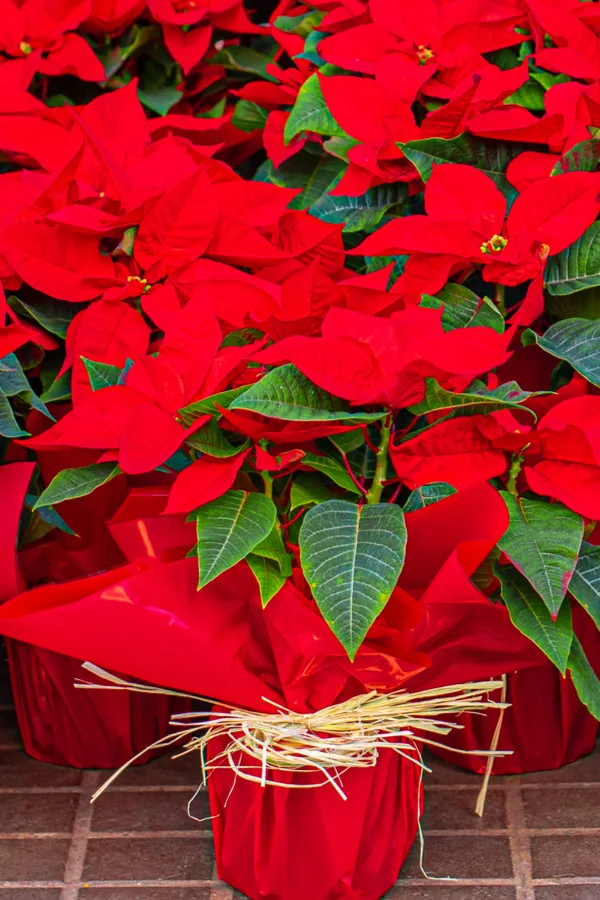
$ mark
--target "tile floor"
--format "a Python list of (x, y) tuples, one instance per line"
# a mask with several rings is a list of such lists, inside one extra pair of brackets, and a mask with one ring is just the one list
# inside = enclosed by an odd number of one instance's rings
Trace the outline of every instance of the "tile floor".
[[(242, 896), (216, 879), (209, 828), (187, 818), (185, 805), (196, 787), (197, 763), (188, 758), (174, 762), (167, 758), (128, 772), (92, 809), (88, 799), (103, 779), (103, 773), (57, 768), (30, 760), (19, 747), (14, 713), (7, 702), (0, 706), (0, 900), (243, 900)], [(491, 785), (485, 819), (479, 820), (473, 812), (480, 779), (436, 760), (427, 782), (427, 805), (424, 821), (426, 870), (430, 876), (451, 876), (453, 880), (426, 880), (419, 869), (417, 848), (413, 850), (398, 882), (386, 900), (600, 900), (600, 744), (596, 754), (558, 772), (498, 780)], [(199, 819), (207, 814), (207, 798), (200, 794), (193, 812)]]

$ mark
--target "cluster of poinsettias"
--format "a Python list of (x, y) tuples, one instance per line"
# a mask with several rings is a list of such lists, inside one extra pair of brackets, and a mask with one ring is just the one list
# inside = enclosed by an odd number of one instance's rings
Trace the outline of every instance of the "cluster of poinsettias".
[[(120, 479), (132, 485), (167, 483), (166, 514), (189, 514), (197, 526), (201, 586), (246, 558), (267, 604), (293, 572), (303, 570), (323, 614), (352, 657), (396, 585), (404, 559), (403, 510), (412, 511), (487, 480), (503, 495), (512, 524), (476, 579), (488, 593), (500, 592), (515, 621), (564, 672), (570, 668), (582, 697), (599, 716), (598, 684), (573, 634), (569, 590), (600, 625), (595, 525), (600, 518), (600, 336), (595, 289), (600, 285), (600, 145), (594, 127), (600, 111), (600, 19), (595, 4), (530, 0), (441, 0), (427, 4), (398, 0), (319, 0), (308, 5), (281, 1), (269, 24), (250, 25), (240, 2), (157, 3), (61, 4), (46, 44), (32, 32), (33, 0), (6, 13), (16, 45), (4, 36), (0, 83), (11, 84), (0, 100), (0, 150), (6, 160), (0, 179), (0, 276), (6, 295), (0, 339), (0, 435), (14, 440), (7, 457), (56, 454), (66, 465), (28, 500), (40, 522), (29, 534), (68, 527), (54, 507)], [(55, 76), (70, 72), (89, 79), (98, 31), (110, 34), (102, 91), (68, 103)], [(181, 67), (174, 74), (156, 50), (152, 18), (161, 23), (165, 43)], [(72, 47), (90, 62), (86, 74), (66, 58)], [(160, 103), (178, 90), (177, 106)], [(68, 465), (84, 451), (87, 465)]]

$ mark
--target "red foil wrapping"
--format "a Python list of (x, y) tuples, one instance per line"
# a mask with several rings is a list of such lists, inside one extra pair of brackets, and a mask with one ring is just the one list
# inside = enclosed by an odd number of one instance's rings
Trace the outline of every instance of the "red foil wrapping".
[[(79, 689), (74, 687), (76, 679), (87, 678), (87, 674), (76, 659), (18, 641), (6, 640), (14, 700), (24, 747), (29, 755), (43, 762), (79, 768), (118, 768), (167, 733), (171, 714), (187, 710), (186, 701), (159, 695), (112, 691)], [(136, 760), (136, 764), (145, 763), (157, 755), (148, 753)]]
[[(506, 775), (557, 769), (592, 752), (595, 746), (598, 724), (579, 700), (570, 678), (563, 678), (553, 664), (549, 663), (509, 674), (507, 678), (507, 699), (511, 706), (504, 714), (498, 749), (512, 751), (512, 755), (495, 759), (492, 771), (494, 775)], [(467, 714), (460, 718), (464, 728), (449, 735), (443, 742), (460, 750), (476, 750), (490, 747), (498, 719), (496, 714), (490, 714), (485, 717)], [(462, 768), (481, 774), (487, 769), (485, 758), (433, 748), (438, 756)]]
[[(346, 801), (330, 786), (307, 789), (266, 786), (263, 790), (258, 784), (240, 779), (227, 767), (215, 769), (208, 781), (217, 867), (220, 877), (254, 900), (370, 900), (381, 897), (393, 884), (415, 838), (423, 800), (420, 768), (392, 751), (383, 750), (375, 767), (348, 770), (342, 778)], [(282, 785), (303, 785), (323, 781), (322, 775), (277, 773), (273, 776)], [(218, 738), (209, 744), (209, 759), (223, 750), (226, 742)]]

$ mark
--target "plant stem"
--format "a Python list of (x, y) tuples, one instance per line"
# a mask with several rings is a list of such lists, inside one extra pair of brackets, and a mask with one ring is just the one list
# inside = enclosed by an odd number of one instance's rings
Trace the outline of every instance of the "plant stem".
[(519, 454), (514, 456), (509, 469), (509, 477), (507, 483), (507, 491), (517, 498), (519, 497), (517, 486), (517, 482), (519, 477), (524, 459), (522, 455)]
[(506, 317), (506, 310), (504, 297), (505, 295), (505, 286), (500, 284), (496, 284), (495, 289), (495, 301), (497, 306), (503, 317)]
[(264, 483), (264, 493), (269, 499), (273, 499), (273, 479), (269, 472), (263, 470), (260, 473)]
[(380, 502), (384, 487), (384, 483), (387, 477), (387, 467), (389, 447), (392, 425), (392, 416), (390, 413), (386, 418), (381, 430), (381, 438), (379, 447), (377, 451), (376, 466), (373, 482), (366, 498), (368, 504), (375, 504)]

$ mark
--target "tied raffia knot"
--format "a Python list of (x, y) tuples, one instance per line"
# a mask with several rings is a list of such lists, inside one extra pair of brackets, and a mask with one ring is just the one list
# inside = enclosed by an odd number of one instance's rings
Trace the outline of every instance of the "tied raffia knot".
[[(330, 783), (344, 800), (342, 777), (347, 769), (375, 766), (381, 749), (392, 750), (424, 769), (418, 743), (445, 747), (435, 739), (463, 726), (453, 718), (465, 713), (484, 713), (491, 709), (504, 710), (508, 704), (491, 700), (489, 695), (503, 686), (501, 681), (487, 681), (443, 687), (416, 693), (399, 690), (384, 694), (373, 691), (308, 714), (295, 712), (263, 697), (275, 711), (269, 713), (242, 709), (220, 704), (217, 711), (184, 713), (173, 716), (170, 723), (178, 730), (153, 744), (116, 772), (96, 794), (93, 800), (114, 781), (129, 764), (150, 750), (183, 744), (178, 756), (198, 752), (201, 758), (204, 785), (211, 771), (227, 766), (239, 777), (259, 784), (291, 788), (314, 788)], [(186, 697), (191, 695), (124, 681), (87, 662), (84, 667), (104, 680), (103, 685), (80, 681), (78, 687), (115, 689)], [(322, 778), (301, 784), (275, 780), (272, 776), (277, 772), (319, 773)], [(207, 761), (206, 749), (209, 742), (218, 738), (224, 749)], [(494, 747), (488, 751), (462, 751), (492, 758), (505, 755)]]

